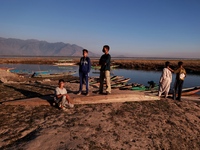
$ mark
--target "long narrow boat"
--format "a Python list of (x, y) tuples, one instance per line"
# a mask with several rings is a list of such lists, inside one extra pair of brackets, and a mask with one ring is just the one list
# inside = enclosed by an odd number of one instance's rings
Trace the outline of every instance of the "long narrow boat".
[(3, 70), (7, 71), (8, 72), (13, 69), (15, 68), (2, 67), (0, 69)]
[[(184, 96), (188, 96), (193, 95), (199, 92), (200, 92), (200, 86), (195, 86), (197, 87), (183, 88), (182, 90), (182, 94), (180, 95)], [(169, 94), (172, 95), (173, 93), (173, 89), (170, 89), (170, 90)], [(158, 90), (157, 90), (153, 92), (158, 92)]]
[(151, 88), (152, 87), (141, 85), (143, 86), (134, 86), (130, 89), (132, 90), (143, 91), (145, 91), (158, 90), (158, 87), (160, 86), (156, 85), (155, 87)]
[[(110, 80), (112, 81), (110, 82), (114, 82), (120, 79), (121, 81), (123, 77), (124, 76), (112, 76)], [(99, 78), (95, 78), (89, 82), (91, 84), (89, 85), (97, 84), (98, 86), (99, 82)]]
[(192, 95), (198, 92), (200, 92), (200, 86), (195, 87), (187, 88), (182, 89), (182, 94), (180, 95), (185, 96)]
[(34, 73), (32, 71), (24, 70), (26, 69), (21, 70), (17, 69), (13, 69), (9, 71), (12, 73), (14, 73), (20, 75), (32, 75)]
[(114, 81), (116, 80), (112, 81), (116, 83), (116, 84), (121, 83), (126, 83), (131, 79), (129, 78), (124, 78), (126, 79), (121, 79)]
[(62, 77), (75, 74), (77, 72), (75, 71), (71, 71), (67, 72), (57, 73), (43, 74), (35, 74), (35, 73), (31, 76), (34, 77), (41, 78), (45, 78), (58, 77)]

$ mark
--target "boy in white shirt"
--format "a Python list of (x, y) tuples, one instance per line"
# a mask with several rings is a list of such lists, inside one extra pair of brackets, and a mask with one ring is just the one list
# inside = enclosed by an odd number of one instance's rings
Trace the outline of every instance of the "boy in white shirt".
[(58, 86), (55, 90), (55, 102), (58, 103), (59, 108), (64, 109), (62, 110), (66, 110), (67, 107), (73, 108), (74, 107), (74, 103), (73, 102), (67, 93), (66, 87), (65, 89), (64, 86), (64, 80), (62, 79), (60, 79), (58, 85), (59, 83), (59, 88)]

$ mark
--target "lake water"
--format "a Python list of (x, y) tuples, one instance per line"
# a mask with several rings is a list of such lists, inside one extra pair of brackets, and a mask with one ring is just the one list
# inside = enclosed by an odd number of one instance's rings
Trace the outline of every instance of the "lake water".
[[(159, 71), (151, 71), (133, 70), (120, 69), (116, 69), (111, 71), (111, 74), (114, 75), (124, 76), (124, 78), (131, 78), (130, 83), (138, 83), (146, 85), (148, 81), (153, 81), (157, 83), (158, 83), (161, 75), (161, 72)], [(65, 67), (49, 65), (28, 64), (27, 64), (0, 64), (0, 67), (5, 67), (14, 68), (17, 70), (22, 70), (31, 72), (38, 71), (49, 71), (52, 73), (62, 72), (71, 71), (77, 71), (77, 73), (73, 76), (78, 76), (78, 66), (69, 66)], [(196, 75), (188, 74), (186, 78), (183, 85), (186, 89), (186, 87), (200, 86), (200, 75)], [(94, 77), (98, 77), (100, 75), (96, 72), (98, 72), (98, 70), (93, 70), (92, 68), (90, 75), (90, 76)], [(172, 86), (174, 82), (175, 75), (173, 75), (173, 79)]]

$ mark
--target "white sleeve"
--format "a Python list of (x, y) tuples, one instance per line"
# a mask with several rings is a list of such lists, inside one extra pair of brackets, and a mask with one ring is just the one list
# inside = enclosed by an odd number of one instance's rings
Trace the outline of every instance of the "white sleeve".
[(59, 88), (56, 88), (55, 91), (55, 95), (60, 95), (61, 94)]

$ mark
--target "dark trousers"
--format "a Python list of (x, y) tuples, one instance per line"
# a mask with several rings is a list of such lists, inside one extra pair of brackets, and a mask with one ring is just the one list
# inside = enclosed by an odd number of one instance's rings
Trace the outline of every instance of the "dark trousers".
[(85, 80), (86, 88), (86, 93), (88, 93), (89, 89), (88, 75), (88, 73), (79, 72), (79, 76), (80, 82), (79, 92), (82, 92), (82, 88)]
[(177, 100), (181, 100), (181, 96), (183, 84), (184, 81), (182, 80), (176, 80), (175, 82), (174, 89), (173, 98), (175, 101), (176, 97), (177, 91), (178, 93), (178, 95)]

